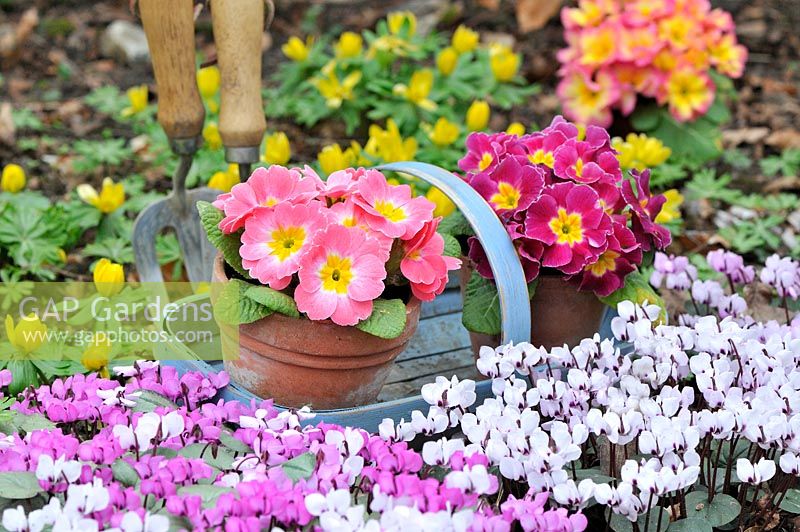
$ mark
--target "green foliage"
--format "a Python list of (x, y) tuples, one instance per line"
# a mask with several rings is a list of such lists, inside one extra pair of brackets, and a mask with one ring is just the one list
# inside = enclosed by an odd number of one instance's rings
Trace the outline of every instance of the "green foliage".
[(133, 154), (124, 138), (114, 138), (105, 140), (77, 140), (73, 146), (74, 151), (77, 157), (73, 163), (73, 169), (77, 172), (89, 172), (101, 167), (109, 167), (118, 166), (126, 160), (131, 158)]
[(105, 85), (94, 89), (84, 98), (85, 103), (99, 112), (114, 116), (119, 115), (128, 104), (126, 95), (113, 85)]
[(796, 489), (788, 489), (780, 505), (780, 509), (788, 512), (792, 514), (800, 514), (800, 490)]
[(226, 262), (245, 278), (249, 278), (249, 276), (242, 266), (239, 252), (241, 232), (230, 234), (224, 234), (218, 227), (224, 216), (222, 212), (210, 203), (201, 201), (197, 203), (201, 222), (212, 245), (219, 249), (223, 256)]
[(246, 296), (246, 292), (252, 285), (238, 279), (232, 279), (221, 288), (214, 306), (214, 313), (216, 318), (224, 323), (231, 325), (239, 325), (254, 322), (270, 315), (273, 311), (264, 305)]
[(736, 499), (728, 495), (719, 493), (715, 495), (713, 501), (709, 502), (707, 490), (698, 490), (690, 493), (686, 495), (686, 501), (687, 517), (698, 518), (705, 522), (712, 527), (716, 527), (724, 525), (732, 521), (738, 517), (741, 511), (741, 506)]
[(317, 457), (315, 453), (311, 452), (307, 452), (283, 463), (280, 466), (287, 477), (294, 482), (303, 479), (307, 479), (311, 477), (317, 465)]
[(26, 108), (12, 109), (12, 120), (16, 128), (22, 130), (40, 131), (43, 129), (44, 125), (32, 110)]
[(402, 300), (398, 299), (390, 299), (388, 300), (379, 298), (373, 301), (373, 309), (370, 316), (356, 325), (359, 330), (380, 338), (387, 339), (394, 339), (401, 335), (405, 328), (407, 319), (406, 312), (406, 307)]
[(653, 289), (645, 277), (639, 271), (635, 271), (627, 275), (622, 286), (611, 294), (607, 296), (598, 298), (605, 304), (615, 309), (620, 302), (627, 300), (640, 304), (648, 303), (658, 305), (662, 310), (662, 315), (666, 317), (666, 306), (663, 300)]
[(776, 156), (772, 156), (766, 157), (760, 161), (760, 166), (765, 175), (772, 176), (782, 175), (788, 177), (800, 175), (800, 149), (789, 149)]
[(462, 317), (462, 323), (469, 331), (490, 335), (499, 335), (501, 331), (501, 321), (499, 295), (494, 282), (479, 275), (477, 271), (473, 271), (464, 291), (464, 301)]
[(245, 292), (246, 297), (264, 306), (273, 312), (277, 312), (290, 317), (299, 318), (300, 316), (294, 299), (288, 295), (265, 286), (254, 286), (249, 287)]
[(5, 472), (0, 472), (0, 492), (3, 498), (16, 500), (29, 499), (44, 491), (40, 486), (38, 480), (33, 472), (23, 471), (7, 471)]

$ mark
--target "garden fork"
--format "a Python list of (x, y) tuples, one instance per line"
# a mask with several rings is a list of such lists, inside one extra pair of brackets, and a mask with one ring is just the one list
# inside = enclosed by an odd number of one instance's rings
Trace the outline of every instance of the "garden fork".
[(166, 228), (174, 229), (179, 242), (190, 282), (210, 281), (215, 250), (204, 233), (196, 207), (197, 200), (213, 201), (219, 192), (208, 188), (203, 188), (186, 191), (185, 182), (199, 144), (205, 113), (196, 82), (193, 0), (138, 0), (139, 11), (147, 38), (158, 90), (158, 120), (170, 141), (172, 149), (181, 159), (173, 180), (173, 189), (166, 199), (153, 203), (139, 214), (133, 226), (133, 247), (140, 280), (146, 282), (161, 282), (163, 278), (155, 247), (156, 237)]

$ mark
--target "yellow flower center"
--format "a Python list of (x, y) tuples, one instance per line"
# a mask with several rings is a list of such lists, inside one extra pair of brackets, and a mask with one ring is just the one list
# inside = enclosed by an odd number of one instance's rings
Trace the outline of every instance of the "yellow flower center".
[(584, 168), (584, 163), (581, 158), (578, 158), (575, 164), (575, 172), (577, 177), (582, 177), (582, 173)]
[(479, 160), (479, 169), (482, 171), (486, 169), (493, 161), (493, 157), (491, 153), (487, 152), (482, 155), (480, 162)]
[(490, 199), (490, 201), (497, 209), (513, 209), (517, 208), (521, 194), (519, 190), (509, 183), (504, 182), (500, 182), (498, 186), (498, 192), (493, 195)]
[(602, 277), (607, 271), (616, 271), (616, 259), (620, 256), (617, 252), (609, 250), (602, 254), (595, 263), (587, 266), (586, 270), (596, 277)]
[(543, 164), (552, 169), (554, 165), (554, 157), (552, 152), (547, 152), (543, 149), (537, 149), (533, 154), (529, 155), (529, 160), (534, 164)]
[(277, 257), (281, 262), (286, 260), (298, 251), (302, 246), (306, 237), (306, 230), (301, 226), (292, 226), (288, 227), (280, 227), (272, 232), (272, 241), (268, 242), (268, 245), (271, 250), (271, 254)]
[(345, 294), (353, 275), (351, 269), (351, 262), (349, 258), (343, 258), (334, 254), (329, 254), (325, 264), (320, 270), (319, 275), (322, 282), (322, 289), (329, 292), (335, 292), (338, 294)]
[(557, 237), (557, 243), (572, 246), (583, 241), (583, 236), (581, 218), (580, 214), (576, 213), (569, 213), (563, 208), (559, 208), (557, 217), (553, 218), (549, 223), (549, 227)]
[(407, 217), (405, 212), (402, 207), (395, 206), (394, 204), (389, 201), (385, 201), (381, 200), (376, 202), (374, 206), (375, 210), (385, 218), (392, 222), (398, 222), (403, 221)]
[(263, 206), (267, 207), (271, 207), (275, 206), (278, 202), (277, 198), (271, 196), (264, 200), (261, 204)]

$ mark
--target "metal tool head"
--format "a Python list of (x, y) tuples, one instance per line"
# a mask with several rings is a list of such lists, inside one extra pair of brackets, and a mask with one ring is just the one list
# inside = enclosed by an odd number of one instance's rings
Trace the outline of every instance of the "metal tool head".
[(163, 276), (156, 252), (156, 238), (166, 228), (173, 228), (178, 240), (190, 282), (209, 281), (216, 249), (207, 239), (195, 206), (198, 201), (214, 201), (219, 192), (206, 187), (185, 191), (185, 181), (192, 163), (192, 153), (184, 153), (181, 157), (181, 162), (173, 179), (173, 191), (164, 199), (151, 204), (139, 214), (134, 224), (132, 237), (136, 266), (141, 282), (163, 282)]

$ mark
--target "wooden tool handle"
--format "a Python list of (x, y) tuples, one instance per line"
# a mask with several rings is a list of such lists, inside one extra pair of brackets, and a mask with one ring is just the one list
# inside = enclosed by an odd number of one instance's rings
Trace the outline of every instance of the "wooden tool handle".
[(147, 39), (158, 89), (158, 120), (170, 139), (194, 138), (200, 135), (203, 127), (205, 112), (197, 87), (195, 63), (194, 16), (193, 0), (138, 0), (139, 10)]
[(266, 128), (266, 124), (261, 95), (261, 74), (262, 58), (261, 47), (264, 28), (264, 0), (211, 0), (211, 9), (213, 30), (217, 51), (217, 59), (221, 74), (221, 100), (219, 126), (219, 132), (226, 148), (260, 146)]

